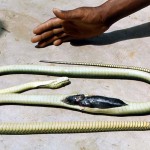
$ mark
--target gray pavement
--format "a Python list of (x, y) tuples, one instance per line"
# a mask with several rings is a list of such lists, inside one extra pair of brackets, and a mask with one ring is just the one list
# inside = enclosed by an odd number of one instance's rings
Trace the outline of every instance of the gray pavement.
[[(81, 6), (97, 6), (104, 2), (104, 0), (80, 0), (75, 1), (61, 0), (43, 0), (45, 1), (37, 0), (24, 1), (16, 0), (0, 0), (0, 65), (27, 64), (34, 64), (43, 65), (40, 60), (52, 60), (76, 61), (97, 62), (118, 64), (125, 65), (132, 65), (150, 68), (149, 62), (150, 58), (150, 6), (121, 20), (113, 25), (104, 35), (90, 40), (77, 43), (65, 43), (58, 47), (52, 46), (42, 49), (36, 49), (30, 41), (32, 34), (32, 29), (40, 23), (54, 16), (52, 13), (52, 8), (57, 7), (63, 9), (72, 9)], [(130, 132), (110, 132), (98, 133), (76, 134), (23, 135), (18, 136), (16, 135), (0, 135), (0, 150), (83, 150), (124, 150), (128, 149), (135, 150), (149, 150), (150, 144), (150, 131), (134, 131)], [(69, 94), (75, 93), (96, 94), (123, 99), (130, 101), (150, 101), (150, 86), (145, 83), (136, 81), (120, 80), (88, 79), (71, 79), (72, 84), (63, 88), (56, 90), (40, 89), (27, 92), (25, 94), (48, 94), (52, 93)], [(24, 106), (18, 106), (13, 105), (9, 106), (0, 106), (0, 122), (38, 122), (42, 121), (46, 122), (51, 121), (114, 121), (150, 121), (150, 116), (118, 117), (99, 115), (94, 116), (89, 114), (68, 110), (55, 108)], [(43, 80), (48, 80), (54, 78), (54, 77), (35, 75), (9, 75), (0, 77), (0, 88), (8, 87), (32, 81)]]

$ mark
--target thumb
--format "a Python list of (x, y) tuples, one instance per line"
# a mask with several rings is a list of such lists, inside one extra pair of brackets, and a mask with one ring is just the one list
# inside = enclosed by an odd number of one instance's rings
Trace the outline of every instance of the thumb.
[(78, 12), (80, 11), (76, 9), (74, 10), (63, 11), (56, 8), (55, 9), (54, 7), (53, 12), (55, 15), (57, 17), (61, 19), (66, 20), (79, 19), (81, 17), (81, 13)]

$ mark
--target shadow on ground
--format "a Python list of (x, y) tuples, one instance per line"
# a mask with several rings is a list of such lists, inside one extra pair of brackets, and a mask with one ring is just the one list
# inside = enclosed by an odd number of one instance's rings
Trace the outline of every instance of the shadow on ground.
[(133, 39), (148, 37), (150, 36), (150, 22), (143, 24), (129, 28), (121, 30), (113, 31), (114, 32), (104, 33), (103, 35), (93, 38), (82, 40), (75, 40), (71, 42), (71, 45), (76, 46), (93, 45), (107, 45), (122, 41)]
[(6, 29), (4, 22), (3, 23), (0, 19), (0, 38), (2, 36), (4, 32), (8, 32)]

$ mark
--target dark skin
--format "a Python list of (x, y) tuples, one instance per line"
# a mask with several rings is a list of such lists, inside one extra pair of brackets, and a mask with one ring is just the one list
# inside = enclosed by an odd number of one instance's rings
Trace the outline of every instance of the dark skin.
[(56, 17), (52, 18), (45, 22), (41, 24), (32, 31), (36, 35), (30, 40), (34, 43), (38, 43), (36, 47), (41, 48), (45, 47), (52, 44), (56, 46), (60, 46), (63, 42), (70, 41), (74, 39), (84, 39), (94, 37), (99, 35), (103, 33), (107, 30), (108, 30), (111, 25), (121, 19), (145, 7), (150, 5), (150, 0), (109, 0), (105, 3), (97, 7), (82, 7), (72, 10), (66, 11), (62, 11), (58, 9), (53, 9), (53, 13), (54, 13)]

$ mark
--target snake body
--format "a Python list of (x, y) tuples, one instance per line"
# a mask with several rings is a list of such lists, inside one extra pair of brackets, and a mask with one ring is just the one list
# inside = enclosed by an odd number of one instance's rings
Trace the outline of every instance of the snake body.
[(28, 83), (21, 85), (16, 86), (4, 89), (2, 89), (0, 90), (0, 94), (15, 93), (20, 93), (33, 89), (39, 88), (43, 88), (56, 89), (64, 86), (69, 84), (70, 82), (68, 78), (66, 77), (62, 77), (54, 80), (45, 81), (41, 81)]
[(1, 123), (0, 126), (0, 134), (39, 134), (58, 133), (76, 133), (95, 132), (99, 132), (118, 131), (141, 131), (150, 130), (150, 123), (148, 122), (141, 121), (119, 122), (112, 121), (110, 122), (97, 121), (95, 122), (45, 122), (27, 123)]
[(6, 66), (0, 67), (0, 75), (11, 74), (37, 74), (46, 75), (59, 76), (63, 76), (81, 78), (108, 78), (123, 79), (138, 80), (150, 83), (150, 75), (148, 72), (138, 71), (140, 70), (127, 69), (115, 68), (111, 68), (89, 67), (90, 66), (82, 67), (77, 67), (73, 66), (69, 67), (59, 66), (47, 66), (29, 65), (9, 65), (11, 66)]
[[(108, 98), (97, 96), (92, 96), (84, 95), (84, 98), (80, 100), (78, 99), (78, 95), (31, 95), (9, 94), (10, 93), (14, 93), (23, 92), (30, 89), (39, 87), (44, 88), (50, 88), (52, 83), (53, 82), (45, 81), (46, 84), (38, 84), (35, 82), (36, 84), (29, 83), (24, 85), (18, 86), (11, 88), (0, 90), (1, 95), (0, 98), (0, 105), (9, 104), (16, 104), (39, 105), (57, 106), (79, 110), (84, 112), (100, 114), (119, 115), (126, 115), (141, 114), (150, 113), (150, 102), (145, 102), (135, 103), (126, 101), (122, 101), (117, 105), (120, 100)], [(78, 67), (70, 66), (72, 67), (54, 66), (47, 66), (25, 65), (15, 65), (11, 66), (6, 66), (0, 67), (0, 75), (9, 74), (13, 74), (17, 73), (22, 74), (39, 74), (57, 76), (62, 76), (82, 78), (110, 78), (139, 80), (150, 84), (150, 78), (149, 69), (142, 69), (138, 67), (132, 68), (125, 67), (118, 68), (120, 67), (113, 68), (113, 66), (107, 67), (109, 66), (103, 66), (106, 68), (87, 66)], [(89, 132), (112, 131), (117, 131), (140, 130), (150, 130), (150, 122), (101, 122), (97, 121), (95, 122), (61, 122), (39, 123), (0, 123), (0, 134), (19, 134), (52, 133), (56, 133)], [(71, 97), (71, 102), (66, 100)], [(93, 100), (97, 99), (93, 106)], [(112, 101), (113, 102), (117, 103), (111, 106)], [(77, 100), (73, 104), (72, 100)], [(57, 87), (61, 87), (61, 83), (60, 85)], [(55, 88), (55, 85), (51, 87)], [(66, 80), (68, 84), (68, 79)]]
[(92, 108), (84, 106), (75, 105), (71, 105), (63, 101), (71, 95), (29, 95), (11, 94), (1, 94), (0, 99), (0, 103), (1, 105), (8, 104), (17, 104), (34, 105), (38, 105), (53, 106), (57, 107), (57, 106), (66, 108), (71, 109), (79, 110), (83, 112), (86, 112), (96, 114), (101, 114), (118, 115), (116, 116), (123, 115), (134, 115), (139, 114), (139, 115), (148, 113), (149, 115), (150, 111), (150, 102), (132, 102), (122, 101), (126, 103), (126, 105), (120, 107), (104, 108)]

